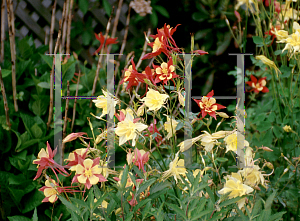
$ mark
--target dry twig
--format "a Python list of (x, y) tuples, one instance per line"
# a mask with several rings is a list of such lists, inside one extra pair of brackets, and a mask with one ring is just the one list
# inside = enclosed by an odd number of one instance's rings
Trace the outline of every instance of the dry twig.
[(66, 54), (70, 54), (70, 41), (71, 43), (70, 39), (71, 27), (72, 18), (72, 14), (73, 4), (74, 0), (71, 0), (70, 3), (70, 5), (67, 24), (67, 37), (66, 50)]
[[(49, 113), (47, 125), (47, 131), (49, 128), (50, 124), (52, 120), (53, 110), (53, 92), (54, 76), (54, 72), (55, 58), (55, 54), (53, 57), (53, 63), (51, 72), (50, 77), (50, 100)], [(59, 44), (61, 35), (61, 19), (59, 23), (60, 28), (59, 30), (57, 39), (54, 51), (54, 55), (55, 53), (56, 55)]]
[(57, 0), (55, 0), (53, 5), (52, 8), (52, 13), (51, 22), (50, 29), (49, 44), (49, 54), (52, 54), (53, 48), (53, 39), (55, 24), (55, 15)]
[(60, 53), (64, 53), (65, 51), (65, 45), (67, 33), (67, 23), (69, 12), (69, 4), (70, 0), (66, 0), (63, 7), (62, 22), (62, 41), (60, 45)]
[(2, 63), (4, 59), (4, 49), (5, 33), (5, 2), (4, 0), (2, 1), (1, 10), (1, 42), (0, 46), (1, 48), (0, 59), (0, 63)]
[[(113, 5), (112, 11), (107, 24), (106, 31), (104, 38), (104, 41), (102, 49), (101, 49), (99, 58), (97, 66), (96, 73), (94, 80), (92, 91), (92, 95), (90, 96), (94, 96), (95, 94), (97, 81), (98, 81), (99, 74), (101, 66), (102, 58), (103, 60), (103, 51), (105, 47), (106, 40), (108, 35), (108, 33), (110, 29), (111, 20), (114, 12), (114, 7)], [(89, 107), (91, 108), (92, 106), (92, 101), (91, 99)]]
[(6, 96), (5, 89), (2, 77), (2, 73), (1, 68), (0, 66), (0, 80), (1, 90), (3, 98), (5, 111), (6, 121), (7, 126), (8, 124), (9, 130), (11, 129), (11, 125), (9, 117), (9, 110)]
[(10, 45), (11, 55), (12, 73), (12, 84), (13, 92), (14, 108), (17, 113), (18, 111), (18, 107), (17, 100), (16, 95), (17, 97), (16, 82), (16, 71), (15, 67), (16, 57), (15, 35), (14, 15), (13, 8), (13, 1), (11, 0), (6, 0), (7, 7), (7, 11), (9, 30)]

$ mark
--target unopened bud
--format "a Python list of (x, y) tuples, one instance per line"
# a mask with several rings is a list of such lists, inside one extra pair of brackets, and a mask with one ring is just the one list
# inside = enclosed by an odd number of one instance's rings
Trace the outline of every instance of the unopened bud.
[[(184, 108), (185, 105), (185, 97), (180, 93), (182, 92), (178, 92), (178, 99), (180, 103)], [(185, 91), (184, 94), (185, 96)]]
[(285, 125), (283, 128), (284, 131), (287, 132), (292, 132), (292, 128), (288, 125)]
[(289, 169), (287, 168), (286, 167), (283, 173), (283, 174), (287, 173)]
[(216, 112), (220, 117), (225, 118), (229, 118), (229, 116), (224, 112)]
[(76, 60), (78, 60), (78, 55), (74, 52), (73, 51), (73, 55)]
[(263, 149), (265, 151), (272, 152), (273, 150), (268, 147), (262, 146), (261, 149)]
[(265, 164), (268, 168), (273, 170), (274, 168), (273, 164), (269, 162), (265, 163)]
[(140, 106), (137, 111), (137, 116), (142, 116), (144, 114), (145, 104), (144, 104)]
[(256, 187), (252, 187), (256, 190), (262, 191), (261, 190), (258, 186), (254, 186)]

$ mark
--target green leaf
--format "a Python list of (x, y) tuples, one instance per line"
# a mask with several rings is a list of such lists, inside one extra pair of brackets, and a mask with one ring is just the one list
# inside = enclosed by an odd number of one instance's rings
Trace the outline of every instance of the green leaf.
[(152, 178), (150, 179), (146, 181), (145, 181), (141, 184), (140, 185), (138, 189), (136, 194), (139, 195), (140, 195), (140, 193), (144, 191), (157, 180), (156, 178)]
[(159, 5), (154, 5), (156, 6), (153, 6), (156, 11), (157, 11), (162, 15), (167, 18), (169, 18), (170, 17), (168, 11), (163, 7)]
[(169, 203), (166, 203), (169, 207), (173, 209), (177, 215), (180, 215), (185, 221), (187, 218), (185, 214), (184, 211), (177, 206), (173, 204)]
[(22, 183), (23, 183), (26, 178), (23, 174), (15, 175), (11, 174), (13, 175), (10, 175), (8, 181), (10, 186), (11, 185), (18, 185)]
[(274, 200), (275, 196), (277, 192), (278, 191), (274, 191), (268, 198), (266, 201), (265, 206), (265, 210), (271, 209), (271, 206)]
[(49, 102), (46, 102), (50, 99), (41, 100), (43, 99), (39, 99), (35, 101), (34, 101), (31, 107), (32, 110), (35, 115), (40, 116), (44, 115), (47, 111), (48, 110), (48, 106)]
[(262, 207), (262, 201), (263, 200), (259, 199), (255, 201), (253, 209), (251, 215), (252, 217), (256, 216), (256, 215), (261, 213)]
[(269, 221), (276, 221), (281, 219), (282, 217), (286, 212), (287, 211), (283, 211), (283, 212), (276, 213), (271, 216)]
[(123, 173), (121, 179), (121, 186), (124, 191), (125, 186), (127, 182), (128, 174), (128, 167), (124, 167), (126, 168), (123, 170)]
[(36, 138), (41, 138), (43, 134), (43, 132), (40, 127), (39, 127), (37, 123), (36, 123), (31, 127), (31, 131), (35, 139)]
[(258, 47), (262, 47), (263, 46), (263, 42), (264, 42), (263, 38), (262, 38), (258, 36), (253, 36), (252, 39), (253, 37), (253, 41), (257, 46)]
[(18, 48), (21, 54), (22, 58), (26, 60), (32, 56), (33, 50), (28, 43), (28, 40), (30, 40), (26, 37), (21, 40), (20, 40), (18, 44)]
[(37, 84), (39, 87), (46, 89), (50, 89), (50, 84), (47, 82), (41, 82)]
[(63, 197), (58, 195), (58, 197), (65, 206), (69, 209), (71, 210), (69, 211), (73, 211), (77, 213), (80, 213), (80, 210), (73, 204), (67, 200)]
[(68, 61), (67, 63), (62, 65), (62, 75), (63, 83), (67, 84), (67, 80), (69, 80), (69, 81), (73, 78), (75, 71), (75, 65), (76, 61)]
[(10, 216), (12, 217), (7, 217), (9, 221), (30, 221), (32, 220), (24, 216)]
[(84, 46), (85, 44), (85, 46), (90, 44), (91, 39), (92, 41), (92, 36), (90, 32), (87, 30), (85, 30), (82, 34), (82, 41)]
[(10, 75), (12, 71), (11, 70), (3, 69), (1, 70), (2, 76), (2, 78), (4, 78)]
[(153, 27), (157, 27), (158, 21), (158, 17), (155, 11), (153, 10), (151, 15), (150, 13), (150, 19), (153, 26)]
[(218, 45), (216, 53), (217, 56), (223, 54), (230, 44), (232, 36), (230, 32), (228, 32), (224, 35), (224, 39), (221, 39), (223, 40), (217, 43)]
[(210, 214), (214, 211), (212, 210), (204, 210), (206, 211), (202, 211), (199, 213), (194, 213), (192, 218), (191, 221), (196, 220), (197, 220), (202, 217), (208, 214)]
[(265, 131), (271, 128), (272, 126), (270, 122), (268, 121), (263, 121), (262, 123), (261, 121), (257, 128), (258, 131), (261, 132)]
[(40, 54), (40, 55), (44, 61), (48, 64), (48, 65), (52, 70), (53, 61), (53, 57), (48, 55), (44, 55)]
[(223, 202), (219, 205), (220, 208), (224, 207), (237, 202), (238, 201), (244, 197), (237, 197), (235, 198), (234, 198), (227, 200)]
[(219, 157), (215, 159), (217, 160), (215, 161), (224, 162), (228, 161), (228, 159), (227, 158)]
[(110, 4), (107, 0), (103, 0), (103, 5), (104, 9), (108, 16), (110, 16), (111, 12), (111, 5)]
[(83, 14), (84, 16), (88, 10), (89, 5), (89, 1), (83, 0), (79, 0), (78, 5), (79, 3), (79, 7)]
[[(76, 91), (77, 85), (78, 84), (72, 84), (71, 86), (70, 84), (69, 90), (72, 91)], [(81, 90), (83, 87), (80, 83), (78, 86), (78, 90)]]
[(37, 207), (36, 209), (35, 207), (33, 217), (32, 216), (32, 221), (38, 221), (37, 211)]

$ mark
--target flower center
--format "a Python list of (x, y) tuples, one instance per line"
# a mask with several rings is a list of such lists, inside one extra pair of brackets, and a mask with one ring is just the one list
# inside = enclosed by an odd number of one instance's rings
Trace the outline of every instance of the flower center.
[(93, 175), (91, 169), (87, 169), (89, 170), (85, 170), (85, 176), (88, 177), (89, 177)]
[(163, 68), (162, 70), (163, 74), (168, 74), (168, 69), (167, 68)]

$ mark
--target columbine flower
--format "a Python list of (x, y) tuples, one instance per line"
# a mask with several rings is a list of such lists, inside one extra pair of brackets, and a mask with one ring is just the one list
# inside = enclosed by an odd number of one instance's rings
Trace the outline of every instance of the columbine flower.
[(163, 174), (162, 179), (165, 180), (172, 175), (176, 181), (176, 183), (178, 182), (177, 179), (180, 179), (182, 182), (182, 180), (180, 176), (181, 175), (185, 176), (186, 172), (187, 172), (186, 169), (184, 165), (184, 159), (180, 159), (180, 161), (178, 156), (179, 152), (177, 152), (175, 157), (173, 161), (169, 163), (169, 170), (165, 171)]
[(178, 124), (179, 123), (175, 120), (173, 119), (171, 120), (167, 115), (167, 122), (165, 122), (164, 127), (165, 129), (168, 133), (167, 137), (166, 138), (166, 139), (170, 139), (172, 137), (173, 133), (175, 134), (176, 132), (176, 128)]
[(39, 189), (39, 191), (43, 191), (45, 198), (41, 201), (44, 202), (49, 202), (53, 203), (58, 199), (57, 195), (59, 195), (59, 193), (56, 188), (59, 185), (52, 179), (48, 180), (48, 178), (45, 182), (45, 186)]
[(137, 167), (138, 165), (138, 168), (143, 170), (144, 174), (146, 171), (144, 169), (145, 162), (146, 163), (147, 163), (149, 159), (149, 154), (151, 153), (147, 152), (143, 151), (145, 150), (139, 150), (136, 148), (135, 147), (134, 153), (132, 155), (132, 160), (131, 158), (132, 163), (134, 163)]
[(157, 91), (153, 90), (154, 89), (149, 88), (149, 92), (148, 90), (146, 97), (145, 97), (140, 101), (144, 101), (145, 105), (151, 110), (157, 111), (158, 110), (162, 107), (166, 100), (169, 96), (165, 94), (161, 94)]
[(131, 60), (131, 65), (127, 68), (129, 69), (125, 69), (124, 77), (120, 83), (121, 84), (125, 83), (123, 82), (128, 82), (126, 89), (127, 90), (131, 88), (133, 86), (137, 86), (139, 81), (139, 79), (137, 77), (138, 73), (136, 69), (136, 67), (134, 63), (133, 58)]
[(135, 122), (139, 120), (140, 119), (133, 119), (133, 116), (128, 113), (126, 113), (126, 118), (122, 121), (117, 124), (117, 129), (116, 127), (115, 132), (119, 137), (119, 145), (123, 145), (126, 141), (130, 140), (134, 140), (132, 142), (132, 146), (135, 146), (136, 139), (137, 135), (137, 131), (140, 132), (147, 128), (147, 125), (140, 123)]
[(244, 168), (243, 170), (239, 170), (238, 173), (244, 177), (245, 181), (244, 183), (249, 186), (254, 187), (259, 184), (261, 183), (264, 187), (264, 178), (260, 170), (260, 167), (257, 165), (252, 164), (251, 168)]
[[(283, 4), (283, 9), (279, 14), (279, 19), (280, 21), (284, 21), (284, 23), (287, 23), (290, 19), (295, 20), (299, 20), (298, 11), (290, 7), (290, 5), (291, 1), (287, 1), (287, 4), (286, 2), (285, 7)], [(295, 0), (296, 3), (297, 0)]]
[(269, 66), (269, 67), (274, 69), (276, 73), (276, 74), (278, 78), (278, 71), (280, 74), (280, 71), (277, 67), (274, 62), (267, 58), (263, 55), (258, 55), (260, 56), (256, 56), (255, 59), (260, 60), (266, 65)]
[(92, 185), (94, 185), (98, 183), (99, 182), (103, 182), (108, 181), (103, 177), (102, 173), (101, 175), (102, 170), (99, 165), (100, 158), (99, 157), (93, 160), (89, 159), (86, 159), (78, 164), (76, 168), (76, 173), (71, 183), (78, 182), (85, 185), (86, 188), (90, 189)]
[[(80, 160), (84, 160), (85, 159), (88, 152), (88, 148), (79, 148), (81, 149), (77, 149), (70, 153), (67, 159), (64, 160), (69, 162), (68, 163), (67, 166), (69, 166), (71, 171), (76, 171), (76, 167), (80, 161)], [(82, 159), (79, 159), (80, 158)]]
[(78, 192), (82, 192), (79, 190), (74, 190), (69, 188), (73, 188), (78, 186), (66, 187), (60, 187), (53, 179), (49, 178), (45, 181), (45, 186), (44, 186), (38, 190), (43, 192), (45, 196), (45, 198), (41, 201), (44, 202), (49, 202), (53, 203), (58, 199), (57, 195), (58, 195), (62, 192), (67, 192), (71, 193)]
[(115, 99), (113, 95), (103, 90), (102, 91), (104, 95), (98, 96), (99, 97), (95, 100), (92, 100), (97, 108), (103, 108), (102, 113), (100, 117), (96, 117), (98, 118), (102, 118), (103, 115), (109, 114), (112, 119), (113, 116), (115, 111), (114, 110), (114, 109), (117, 103), (118, 105), (118, 100)]
[(260, 78), (258, 81), (257, 78), (252, 75), (250, 76), (251, 80), (252, 81), (248, 81), (245, 83), (252, 87), (252, 89), (248, 91), (250, 92), (253, 91), (256, 93), (262, 92), (265, 93), (269, 92), (269, 89), (265, 86), (266, 84), (266, 77)]
[(213, 90), (206, 95), (208, 96), (203, 96), (201, 100), (197, 100), (195, 99), (193, 100), (197, 103), (201, 110), (202, 118), (203, 118), (208, 114), (216, 119), (216, 115), (215, 111), (226, 108), (225, 106), (221, 105), (216, 103), (216, 99), (211, 97), (214, 95), (214, 91)]
[(286, 45), (282, 51), (288, 50), (290, 54), (290, 58), (291, 57), (297, 53), (299, 53), (300, 51), (300, 33), (298, 28), (296, 31), (296, 32), (290, 35), (285, 39), (279, 42), (282, 43), (286, 43)]
[(244, 146), (249, 146), (249, 145), (248, 141), (244, 140), (244, 143), (242, 139), (244, 137), (239, 133), (235, 132), (225, 137), (224, 140), (226, 144), (226, 153), (230, 150), (235, 152), (236, 150), (237, 152), (237, 147), (242, 148), (244, 148)]
[(230, 175), (224, 186), (224, 188), (217, 192), (220, 194), (225, 194), (230, 192), (229, 197), (230, 199), (233, 198), (251, 193), (253, 190), (254, 189), (242, 183), (242, 180), (241, 175), (240, 175), (236, 173), (232, 173), (231, 177)]
[(172, 59), (169, 59), (168, 63), (163, 62), (160, 66), (153, 65), (155, 69), (156, 73), (155, 83), (163, 82), (166, 85), (168, 81), (169, 80), (174, 78), (179, 77), (179, 76), (175, 74), (175, 65), (174, 67)]
[(288, 125), (285, 125), (283, 128), (284, 131), (287, 132), (292, 132), (292, 128)]
[(155, 139), (158, 144), (162, 139), (162, 137), (156, 126), (156, 121), (157, 123), (156, 119), (154, 119), (154, 123), (151, 123), (149, 127), (148, 128), (148, 129), (150, 133), (149, 135), (147, 134), (145, 134), (145, 136), (149, 136), (150, 134), (154, 135), (152, 134), (156, 133), (156, 135)]
[(99, 53), (102, 48), (102, 47), (104, 43), (105, 40), (105, 47), (108, 45), (112, 44), (116, 44), (119, 42), (115, 40), (118, 38), (111, 38), (108, 36), (107, 35), (106, 42), (103, 35), (102, 36), (102, 32), (98, 33), (100, 34), (96, 34), (95, 32), (95, 36), (98, 41), (100, 41), (100, 46), (94, 53), (94, 55)]
[(250, 9), (251, 12), (254, 13), (254, 9), (252, 5), (253, 4), (255, 4), (253, 0), (237, 0), (237, 3), (235, 7), (235, 10), (238, 10), (240, 6), (246, 4), (247, 10)]
[(35, 180), (40, 177), (41, 174), (44, 169), (51, 168), (51, 169), (54, 173), (56, 176), (58, 181), (58, 179), (57, 175), (55, 171), (55, 170), (61, 174), (65, 176), (67, 176), (69, 175), (67, 171), (64, 168), (64, 167), (56, 163), (53, 158), (55, 155), (57, 151), (57, 147), (53, 152), (48, 142), (47, 140), (47, 149), (42, 148), (38, 154), (38, 159), (34, 160), (33, 159), (33, 164), (38, 164), (37, 166), (38, 170), (36, 175), (34, 179)]

